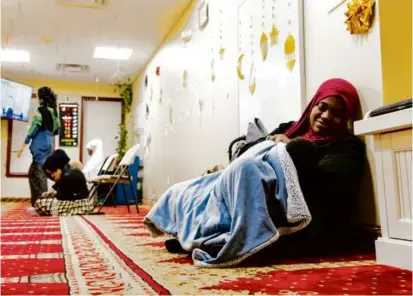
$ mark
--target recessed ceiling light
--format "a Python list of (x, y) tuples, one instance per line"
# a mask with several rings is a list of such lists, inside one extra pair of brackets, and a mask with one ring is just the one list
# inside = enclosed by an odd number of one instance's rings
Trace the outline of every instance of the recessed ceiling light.
[(107, 47), (95, 47), (94, 56), (92, 57), (96, 58), (105, 59), (124, 60), (128, 60), (130, 57), (133, 51), (132, 49), (128, 48)]
[(27, 63), (30, 62), (30, 54), (28, 51), (12, 49), (1, 49), (1, 53), (0, 60), (3, 62), (23, 62)]

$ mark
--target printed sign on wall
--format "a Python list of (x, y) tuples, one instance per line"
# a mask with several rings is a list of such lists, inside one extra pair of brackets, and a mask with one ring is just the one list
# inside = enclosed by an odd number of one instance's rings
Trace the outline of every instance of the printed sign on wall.
[(59, 145), (67, 147), (78, 147), (78, 113), (79, 109), (77, 103), (60, 103), (59, 106), (60, 121), (61, 125), (59, 136)]

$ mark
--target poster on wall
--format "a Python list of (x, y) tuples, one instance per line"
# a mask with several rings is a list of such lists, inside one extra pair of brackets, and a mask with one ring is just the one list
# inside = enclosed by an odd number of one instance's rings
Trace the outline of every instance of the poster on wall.
[(61, 126), (59, 136), (59, 145), (66, 147), (78, 147), (78, 112), (79, 108), (77, 103), (60, 103), (59, 106), (59, 110), (60, 120)]

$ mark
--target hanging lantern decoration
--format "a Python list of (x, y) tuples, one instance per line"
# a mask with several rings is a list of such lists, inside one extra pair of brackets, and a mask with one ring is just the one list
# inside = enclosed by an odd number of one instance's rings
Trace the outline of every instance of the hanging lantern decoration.
[(293, 70), (296, 62), (295, 53), (295, 40), (293, 35), (291, 34), (289, 34), (286, 39), (285, 43), (284, 44), (284, 50), (286, 63), (287, 67), (290, 71), (291, 73)]

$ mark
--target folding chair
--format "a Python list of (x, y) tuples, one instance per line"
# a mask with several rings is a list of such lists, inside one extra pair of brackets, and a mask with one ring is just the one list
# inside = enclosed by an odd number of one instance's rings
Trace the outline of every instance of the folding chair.
[[(113, 172), (114, 168), (115, 160), (117, 158), (118, 154), (116, 153), (112, 155), (111, 155), (106, 158), (101, 166), (97, 175), (98, 176), (105, 174), (109, 174), (109, 172)], [(102, 182), (97, 177), (93, 180), (87, 182), (92, 184), (92, 186), (89, 191), (89, 199), (92, 199), (98, 188)], [(116, 205), (114, 196), (112, 193), (112, 197), (115, 205)]]
[(134, 197), (136, 210), (139, 213), (137, 194), (135, 190), (134, 182), (137, 183), (136, 176), (131, 176), (130, 171), (130, 165), (133, 164), (136, 155), (141, 145), (137, 144), (128, 150), (120, 162), (116, 170), (113, 175), (106, 174), (98, 176), (94, 181), (99, 182), (98, 185), (103, 184), (113, 184), (110, 189), (105, 198), (103, 202), (98, 209), (98, 213), (99, 213), (107, 200), (112, 193), (116, 186), (121, 183), (123, 191), (126, 205), (129, 213), (130, 209), (125, 187), (125, 184), (130, 184), (132, 188), (132, 192)]

